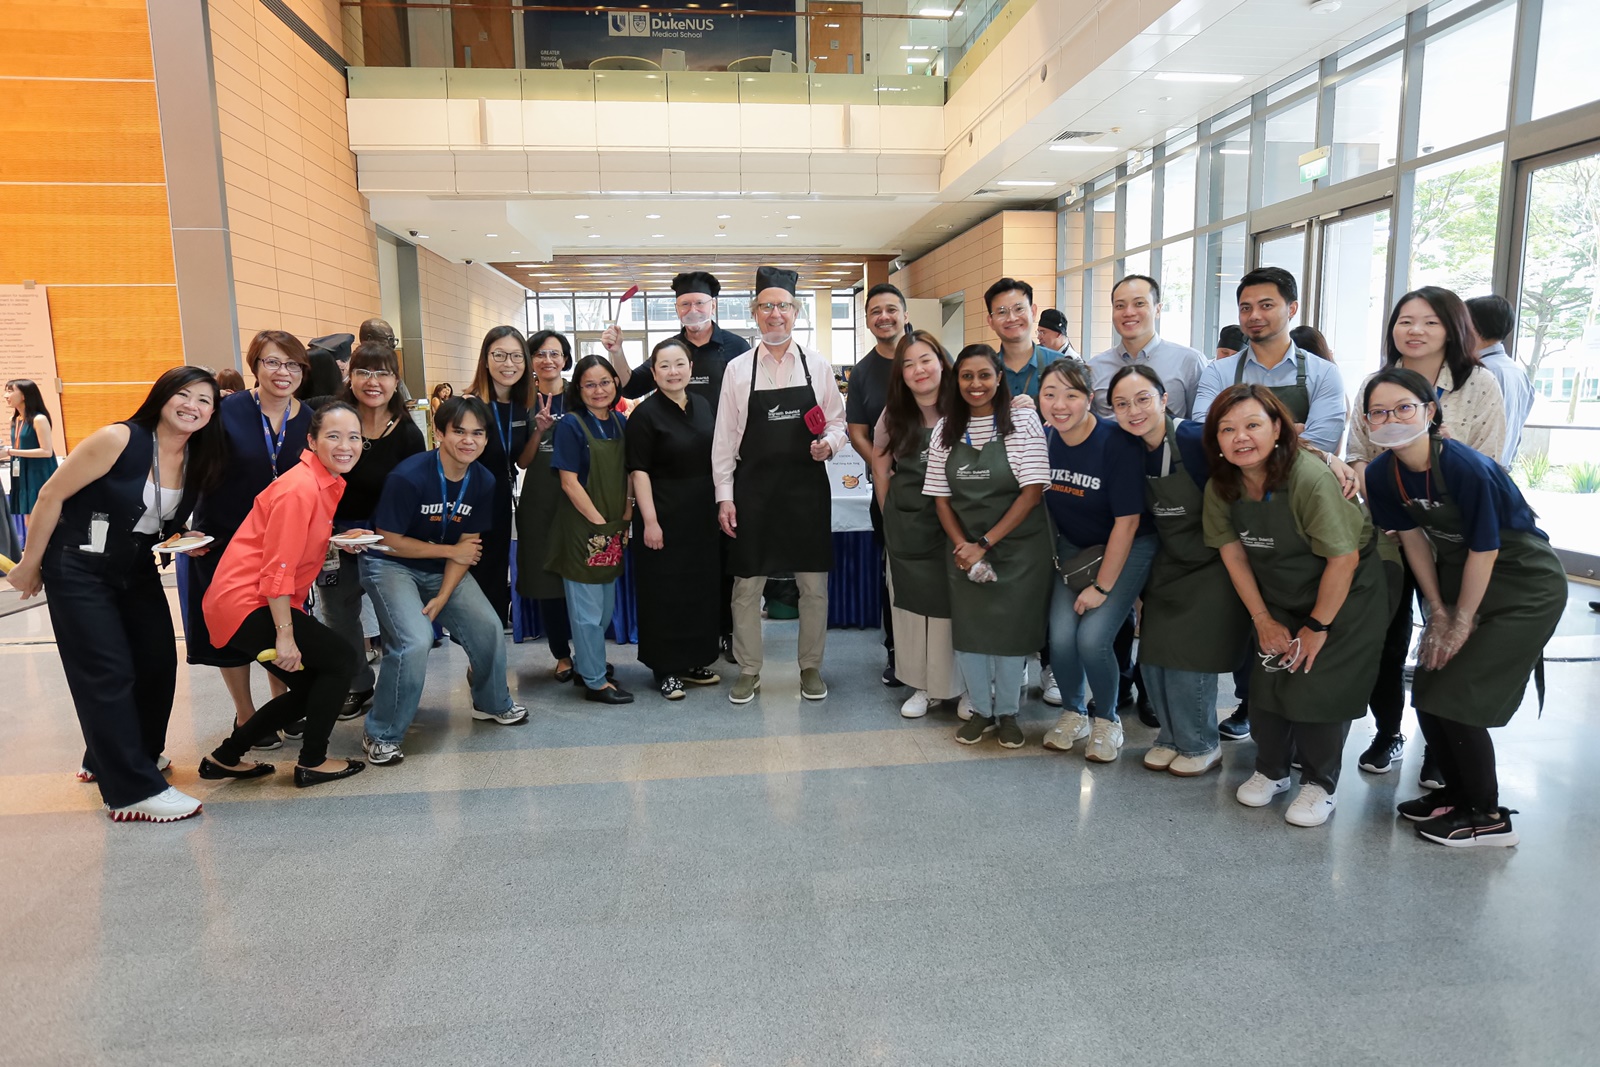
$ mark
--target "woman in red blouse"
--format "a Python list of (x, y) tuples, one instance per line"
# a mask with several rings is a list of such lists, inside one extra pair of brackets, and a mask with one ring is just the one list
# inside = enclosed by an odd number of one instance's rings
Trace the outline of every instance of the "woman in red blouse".
[[(345, 402), (325, 404), (311, 419), (307, 446), (299, 463), (258, 495), (252, 511), (228, 545), (202, 604), (212, 638), (253, 658), (264, 649), (274, 649), (277, 658), (264, 666), (290, 689), (266, 704), (200, 763), (199, 774), (208, 779), (259, 777), (274, 772), (272, 764), (240, 762), (256, 740), (304, 718), (306, 726), (294, 780), (300, 788), (352, 775), (365, 768), (363, 761), (327, 759), (328, 738), (358, 665), (358, 650), (302, 609), (325, 560), (335, 510), (346, 486), (342, 478), (363, 454), (359, 415)], [(340, 536), (357, 536), (371, 531), (350, 530)]]

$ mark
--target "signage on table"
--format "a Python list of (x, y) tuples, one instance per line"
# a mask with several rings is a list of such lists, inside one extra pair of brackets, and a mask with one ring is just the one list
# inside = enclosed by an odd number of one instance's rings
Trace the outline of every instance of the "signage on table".
[[(770, 55), (773, 50), (796, 51), (796, 20), (792, 17), (765, 17), (742, 18), (726, 13), (700, 13), (600, 10), (577, 0), (547, 0), (543, 7), (571, 7), (572, 11), (526, 10), (522, 16), (530, 67), (549, 69), (584, 69), (597, 59), (625, 56), (661, 63), (663, 50), (682, 51), (685, 69), (721, 72), (739, 58)], [(741, 0), (742, 11), (794, 12), (794, 0)]]
[[(64, 455), (65, 437), (60, 402), (60, 391), (46, 287), (30, 285), (0, 285), (0, 383), (16, 379), (30, 379), (38, 385), (57, 431), (53, 436), (55, 452)], [(11, 412), (0, 412), (0, 424), (9, 427)]]
[(873, 493), (872, 484), (866, 463), (854, 449), (847, 446), (844, 450), (827, 461), (827, 466), (833, 507), (831, 529), (837, 533), (871, 529), (869, 507)]

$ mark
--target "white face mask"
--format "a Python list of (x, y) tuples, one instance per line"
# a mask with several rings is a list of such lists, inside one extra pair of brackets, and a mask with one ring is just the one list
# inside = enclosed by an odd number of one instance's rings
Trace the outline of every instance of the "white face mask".
[(712, 316), (707, 312), (695, 310), (686, 312), (680, 316), (680, 322), (684, 327), (692, 329), (704, 326), (712, 321)]
[(762, 332), (760, 335), (763, 342), (768, 345), (775, 348), (787, 344), (792, 336), (792, 331), (784, 331), (782, 332)]
[(1403, 448), (1429, 432), (1429, 422), (1420, 419), (1414, 423), (1405, 423), (1389, 422), (1370, 430), (1369, 439), (1375, 446), (1386, 449)]

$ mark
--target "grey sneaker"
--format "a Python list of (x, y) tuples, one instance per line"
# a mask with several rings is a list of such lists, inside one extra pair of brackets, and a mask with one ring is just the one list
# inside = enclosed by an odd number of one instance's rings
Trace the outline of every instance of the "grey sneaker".
[(1094, 718), (1091, 738), (1085, 750), (1086, 760), (1103, 763), (1109, 763), (1115, 761), (1124, 742), (1124, 730), (1119, 721), (1102, 718)]
[(473, 708), (472, 717), (478, 720), (493, 721), (503, 725), (512, 725), (524, 723), (528, 717), (527, 709), (523, 706), (513, 702), (509, 709), (500, 713), (492, 713)]
[(385, 765), (396, 764), (403, 761), (404, 756), (399, 744), (385, 741), (380, 741), (364, 736), (363, 741), (363, 746), (369, 763), (380, 766)]
[(1001, 748), (1014, 749), (1021, 748), (1026, 740), (1015, 715), (998, 716), (998, 741)]
[(825, 699), (829, 693), (818, 668), (806, 668), (801, 670), (801, 694), (803, 698), (814, 701)]
[(1045, 735), (1042, 743), (1045, 748), (1063, 752), (1071, 750), (1077, 741), (1089, 736), (1091, 731), (1091, 720), (1088, 716), (1078, 711), (1070, 709), (1060, 716), (1055, 727)]
[(742, 705), (750, 702), (761, 687), (759, 674), (745, 674), (741, 673), (728, 695), (731, 703)]
[(966, 745), (976, 744), (987, 734), (997, 728), (993, 719), (975, 713), (957, 730), (956, 739), (959, 743)]

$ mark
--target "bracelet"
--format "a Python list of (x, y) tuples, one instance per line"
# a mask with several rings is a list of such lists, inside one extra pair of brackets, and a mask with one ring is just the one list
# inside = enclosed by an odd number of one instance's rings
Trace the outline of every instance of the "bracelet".
[(282, 631), (292, 629), (293, 625), (292, 621), (289, 623), (275, 626), (276, 631)]
[(1263, 609), (1250, 616), (1250, 621), (1254, 622), (1260, 615), (1269, 614), (1268, 609)]
[(1109, 597), (1110, 591), (1101, 587), (1097, 581), (1091, 583), (1091, 587), (1097, 592), (1106, 597)]

